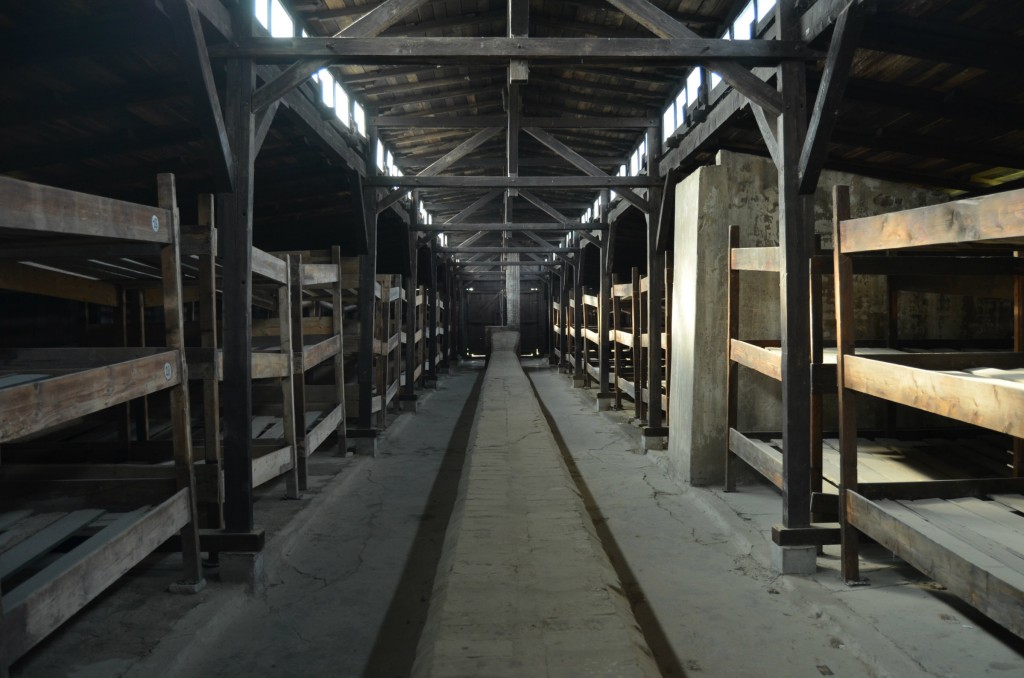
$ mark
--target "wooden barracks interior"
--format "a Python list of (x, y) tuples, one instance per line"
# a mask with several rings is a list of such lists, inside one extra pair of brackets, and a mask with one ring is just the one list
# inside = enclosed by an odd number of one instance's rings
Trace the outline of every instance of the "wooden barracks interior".
[(1024, 26), (1024, 3), (1005, 0), (37, 0), (0, 6), (0, 676), (363, 676), (376, 677), (699, 676), (1024, 676)]

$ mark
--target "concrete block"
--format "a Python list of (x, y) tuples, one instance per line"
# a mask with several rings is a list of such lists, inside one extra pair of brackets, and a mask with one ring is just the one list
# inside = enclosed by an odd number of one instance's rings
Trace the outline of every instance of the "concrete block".
[(573, 382), (573, 388), (582, 388), (586, 386), (586, 381), (584, 377), (580, 376), (579, 377), (573, 376), (572, 380)]
[(398, 403), (399, 405), (399, 409), (404, 412), (410, 412), (414, 413), (418, 411), (418, 399), (416, 395), (406, 396), (400, 395)]
[(219, 577), (222, 582), (229, 583), (240, 583), (245, 585), (248, 592), (258, 594), (264, 592), (266, 585), (266, 576), (264, 564), (264, 558), (262, 552), (253, 553), (233, 552), (220, 552), (219, 557)]
[(375, 435), (371, 437), (349, 437), (350, 446), (353, 447), (356, 455), (368, 456), (375, 457), (377, 450), (377, 439)]
[(206, 586), (206, 579), (204, 578), (196, 582), (179, 581), (169, 585), (168, 590), (169, 592), (177, 594), (194, 594), (203, 590)]
[(641, 435), (642, 447), (643, 451), (655, 451), (666, 450), (668, 446), (668, 436), (658, 435)]
[(611, 410), (614, 403), (614, 397), (612, 394), (600, 393), (596, 397), (596, 411), (601, 412)]
[(780, 574), (810, 575), (815, 573), (817, 568), (817, 546), (780, 546), (772, 542), (770, 546), (770, 553), (772, 568)]

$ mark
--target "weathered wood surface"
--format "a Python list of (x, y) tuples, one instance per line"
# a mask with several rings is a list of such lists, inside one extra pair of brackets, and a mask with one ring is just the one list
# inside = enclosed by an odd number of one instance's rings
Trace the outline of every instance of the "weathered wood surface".
[(0, 390), (0, 410), (5, 414), (0, 421), (0, 441), (9, 441), (128, 401), (179, 384), (181, 376), (181, 359), (178, 351), (164, 351), (151, 356), (129, 360)]
[(741, 271), (780, 272), (780, 253), (778, 247), (750, 247), (748, 248), (736, 248), (731, 250), (730, 259), (731, 270)]
[(755, 344), (735, 339), (730, 339), (730, 358), (735, 362), (745, 366), (778, 381), (782, 380), (782, 360), (780, 351), (773, 351)]
[(767, 442), (749, 438), (733, 428), (729, 429), (729, 449), (737, 456), (777, 487), (781, 488), (783, 480), (783, 460), (781, 451)]
[(6, 177), (0, 177), (0, 228), (72, 235), (93, 236), (169, 244), (173, 237), (170, 227), (172, 216), (168, 210), (110, 199), (41, 185)]
[(152, 509), (126, 515), (77, 547), (19, 586), (4, 595), (4, 631), (9, 661), (18, 659), (160, 545), (187, 524), (191, 516), (189, 490), (181, 489), (170, 498)]
[(1024, 189), (859, 219), (843, 220), (841, 242), (842, 250), (847, 253), (936, 245), (949, 245), (967, 243), (1024, 243)]

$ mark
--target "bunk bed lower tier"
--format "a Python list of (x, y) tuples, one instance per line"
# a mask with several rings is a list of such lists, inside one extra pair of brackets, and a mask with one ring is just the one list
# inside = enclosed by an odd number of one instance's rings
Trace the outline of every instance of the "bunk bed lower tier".
[[(189, 490), (181, 489), (161, 501), (138, 507), (111, 507), (106, 499), (117, 495), (124, 481), (95, 481), (97, 491), (92, 495), (106, 508), (68, 508), (66, 499), (59, 500), (57, 508), (46, 508), (38, 501), (32, 502), (31, 509), (19, 508), (9, 510), (12, 491), (3, 490), (5, 508), (0, 508), (0, 572), (3, 633), (8, 662), (13, 662), (26, 653), (189, 523), (191, 516)], [(66, 491), (57, 487), (53, 494), (64, 495)]]
[(847, 517), (849, 524), (1020, 637), (1024, 637), (1024, 479), (993, 479), (867, 484), (846, 493)]

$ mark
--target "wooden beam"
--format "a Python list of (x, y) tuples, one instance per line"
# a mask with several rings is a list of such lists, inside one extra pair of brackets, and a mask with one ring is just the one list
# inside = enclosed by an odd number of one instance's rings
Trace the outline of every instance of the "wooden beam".
[(806, 194), (813, 193), (816, 188), (821, 171), (824, 165), (829, 140), (837, 120), (846, 82), (849, 76), (853, 58), (864, 23), (865, 15), (864, 0), (852, 0), (849, 6), (840, 14), (835, 27), (824, 70), (799, 162), (799, 180), (800, 192)]
[[(389, 115), (378, 117), (374, 119), (380, 128), (412, 128), (428, 130), (435, 129), (466, 129), (501, 126), (505, 124), (506, 116), (465, 116), (443, 115), (410, 115), (406, 116)], [(567, 115), (554, 117), (522, 117), (522, 126), (538, 127), (549, 129), (642, 129), (651, 124), (654, 119), (648, 118), (583, 116), (577, 117)]]
[(499, 176), (438, 176), (432, 177), (410, 176), (380, 176), (366, 178), (371, 186), (395, 186), (407, 188), (499, 188), (503, 189), (518, 188), (572, 188), (591, 189), (610, 188), (618, 191), (625, 187), (651, 188), (657, 182), (644, 176), (627, 177), (615, 176), (521, 176), (517, 177)]
[(752, 104), (751, 109), (758, 127), (770, 157), (778, 170), (781, 162), (776, 133), (774, 126), (767, 118), (763, 108), (759, 106)]
[[(535, 127), (528, 127), (523, 129), (548, 148), (573, 165), (587, 174), (594, 177), (609, 177), (607, 173), (562, 142), (546, 131)], [(627, 188), (619, 187), (618, 192), (622, 198), (645, 212), (651, 212), (651, 206), (648, 201)]]
[[(379, 5), (335, 35), (335, 39), (374, 38), (399, 21), (410, 12), (425, 4), (429, 0), (389, 0)], [(306, 81), (315, 73), (333, 63), (331, 59), (316, 59), (296, 62), (284, 70), (273, 80), (258, 89), (253, 95), (252, 106), (254, 112), (260, 112), (274, 102)]]
[[(716, 72), (727, 82), (743, 94), (752, 102), (777, 115), (782, 112), (782, 101), (777, 91), (773, 90), (759, 78), (740, 64), (715, 61), (705, 61), (704, 65), (709, 69)], [(647, 0), (608, 0), (608, 2), (655, 34), (664, 39), (695, 38), (696, 33), (670, 16)], [(743, 43), (751, 41), (736, 41)]]
[(256, 117), (256, 121), (255, 142), (254, 146), (257, 156), (270, 130), (278, 109), (281, 103), (281, 100), (275, 100), (271, 105), (261, 111)]
[[(436, 176), (463, 158), (468, 155), (502, 131), (500, 127), (484, 128), (466, 140), (424, 169), (415, 176), (423, 177)], [(407, 194), (409, 190), (395, 189), (377, 203), (378, 212), (383, 211), (400, 200)]]
[(480, 253), (493, 254), (497, 253), (504, 254), (508, 253), (515, 254), (550, 254), (554, 253), (561, 254), (568, 254), (577, 253), (579, 249), (571, 249), (554, 247), (550, 246), (539, 248), (507, 246), (509, 247), (500, 246), (490, 247), (486, 246), (470, 247), (449, 247), (435, 248), (435, 251), (446, 254), (476, 254)]
[[(239, 41), (238, 46), (224, 45), (211, 49), (211, 55), (218, 58), (250, 58), (262, 63), (277, 63), (299, 59), (315, 59), (318, 68), (335, 63), (364, 65), (375, 64), (429, 64), (502, 63), (518, 58), (548, 62), (569, 62), (579, 64), (621, 64), (624, 59), (658, 62), (705, 64), (714, 63), (716, 72), (732, 60), (751, 65), (773, 65), (786, 60), (815, 61), (820, 55), (800, 41), (766, 40), (737, 41), (701, 38), (668, 38), (659, 40), (640, 38), (422, 38), (328, 38), (254, 38)], [(734, 78), (757, 103), (773, 112), (778, 106), (775, 98), (751, 86), (741, 76)], [(259, 103), (269, 105), (269, 93), (261, 98)], [(305, 81), (314, 70), (305, 74), (295, 85)], [(750, 74), (750, 80), (760, 80)]]
[(234, 184), (232, 149), (230, 145), (200, 17), (195, 0), (176, 0), (166, 4), (183, 66), (192, 87), (197, 116), (207, 148), (216, 190), (223, 192), (232, 192)]
[(444, 225), (459, 224), (477, 212), (484, 206), (492, 202), (498, 197), (504, 195), (504, 189), (497, 188), (489, 191), (466, 207), (453, 217), (446, 221)]
[[(494, 231), (551, 232), (574, 230), (580, 229), (580, 221), (566, 221), (565, 222), (543, 223), (524, 222), (520, 223), (473, 223), (465, 222), (453, 224), (449, 223), (417, 224), (415, 230), (430, 232), (446, 232), (469, 231), (483, 232)], [(591, 223), (586, 225), (587, 230), (608, 230), (608, 223)]]

